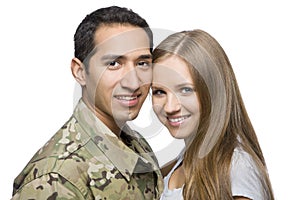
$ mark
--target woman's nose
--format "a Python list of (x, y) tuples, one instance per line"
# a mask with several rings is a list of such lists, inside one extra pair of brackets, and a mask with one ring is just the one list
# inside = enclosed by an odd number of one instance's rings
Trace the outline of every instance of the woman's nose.
[(169, 114), (174, 113), (180, 111), (181, 107), (181, 104), (178, 98), (175, 94), (170, 94), (166, 96), (168, 97), (167, 98), (164, 106), (164, 111)]

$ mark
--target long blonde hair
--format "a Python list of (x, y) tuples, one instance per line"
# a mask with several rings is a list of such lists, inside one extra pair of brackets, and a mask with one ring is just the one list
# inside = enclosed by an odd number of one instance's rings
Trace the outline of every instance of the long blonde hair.
[(183, 165), (185, 173), (185, 184), (183, 192), (184, 199), (190, 199), (194, 200), (201, 199), (209, 200), (232, 199), (230, 175), (230, 169), (231, 161), (234, 149), (239, 146), (251, 156), (258, 168), (264, 193), (266, 199), (270, 200), (274, 199), (265, 161), (256, 135), (245, 108), (232, 67), (226, 54), (218, 42), (211, 36), (207, 33), (201, 30), (193, 30), (176, 33), (169, 36), (156, 47), (153, 53), (153, 61), (154, 63), (169, 56), (174, 55), (180, 56), (188, 65), (195, 84), (201, 110), (197, 133), (191, 142), (187, 145)]

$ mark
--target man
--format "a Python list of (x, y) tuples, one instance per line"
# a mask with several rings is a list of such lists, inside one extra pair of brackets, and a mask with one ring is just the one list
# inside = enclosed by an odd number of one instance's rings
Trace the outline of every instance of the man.
[(40, 149), (21, 173), (15, 180), (14, 184), (13, 199), (126, 199), (158, 199), (162, 188), (162, 177), (150, 147), (144, 139), (137, 133), (129, 128), (126, 122), (136, 118), (149, 90), (152, 74), (151, 64), (152, 60), (152, 33), (145, 20), (129, 9), (113, 6), (97, 10), (86, 16), (77, 29), (74, 37), (75, 45), (75, 58), (72, 59), (71, 66), (72, 73), (77, 82), (82, 86), (82, 97), (76, 107), (72, 116), (58, 132)]

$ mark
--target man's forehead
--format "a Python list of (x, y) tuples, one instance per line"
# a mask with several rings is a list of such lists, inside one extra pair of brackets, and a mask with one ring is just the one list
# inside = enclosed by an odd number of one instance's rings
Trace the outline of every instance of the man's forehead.
[(102, 27), (97, 30), (95, 34), (96, 50), (98, 51), (100, 50), (109, 54), (117, 54), (122, 55), (127, 53), (125, 52), (131, 52), (143, 49), (150, 49), (150, 42), (147, 34), (142, 28), (138, 28), (133, 26), (116, 25), (114, 26), (108, 26)]

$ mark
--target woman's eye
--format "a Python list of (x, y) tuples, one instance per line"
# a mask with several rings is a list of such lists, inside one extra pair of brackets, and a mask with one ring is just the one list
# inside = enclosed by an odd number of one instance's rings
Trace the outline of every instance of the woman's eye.
[(194, 89), (190, 87), (183, 87), (182, 89), (181, 87), (181, 92), (185, 94), (194, 92)]
[(121, 64), (116, 61), (111, 61), (113, 62), (109, 62), (107, 65), (109, 69), (117, 69), (121, 67)]
[(153, 95), (159, 96), (164, 94), (166, 93), (162, 90), (158, 89), (154, 90), (153, 89), (152, 95)]

